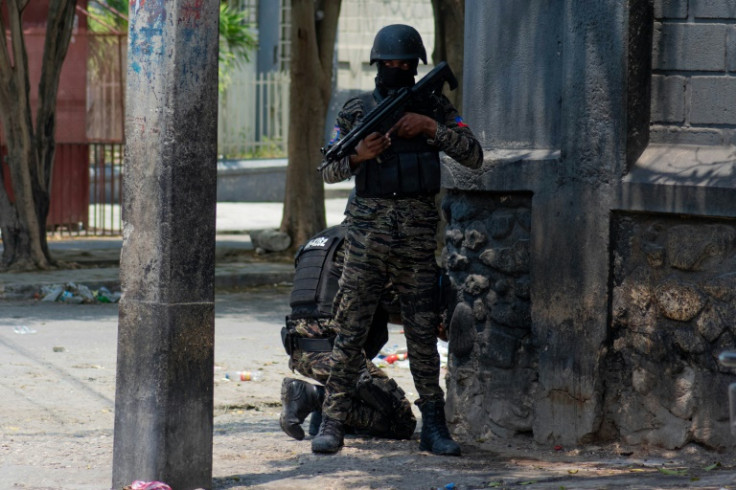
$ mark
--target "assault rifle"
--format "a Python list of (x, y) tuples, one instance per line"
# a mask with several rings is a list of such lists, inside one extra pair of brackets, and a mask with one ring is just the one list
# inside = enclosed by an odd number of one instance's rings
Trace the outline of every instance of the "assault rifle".
[(322, 148), (325, 162), (317, 169), (322, 170), (327, 164), (339, 160), (348, 155), (352, 154), (355, 148), (362, 139), (374, 132), (387, 120), (396, 119), (402, 114), (407, 103), (416, 96), (425, 97), (441, 90), (445, 82), (448, 82), (450, 89), (454, 90), (458, 85), (457, 80), (448, 64), (442, 61), (412, 87), (405, 87), (387, 97), (364, 117), (362, 121), (345, 136), (334, 145), (328, 148)]

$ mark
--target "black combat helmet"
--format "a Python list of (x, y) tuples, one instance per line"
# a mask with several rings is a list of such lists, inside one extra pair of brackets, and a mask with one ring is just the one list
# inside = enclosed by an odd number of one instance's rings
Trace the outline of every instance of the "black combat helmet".
[(419, 33), (412, 27), (408, 25), (398, 24), (384, 26), (377, 34), (374, 41), (370, 56), (370, 65), (379, 60), (412, 60), (421, 59), (426, 65), (426, 51)]

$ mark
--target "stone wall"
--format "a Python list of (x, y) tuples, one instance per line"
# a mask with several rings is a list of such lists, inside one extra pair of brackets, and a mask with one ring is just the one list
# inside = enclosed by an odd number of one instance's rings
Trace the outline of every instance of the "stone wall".
[(614, 220), (614, 235), (611, 333), (604, 368), (606, 383), (605, 420), (602, 431), (605, 436), (636, 444), (644, 443), (676, 448), (692, 442), (715, 448), (732, 444), (728, 421), (727, 387), (734, 377), (717, 362), (718, 353), (736, 346), (736, 327), (733, 322), (736, 312), (736, 225), (735, 221), (664, 215), (642, 215), (620, 214)]
[[(448, 222), (443, 259), (457, 291), (457, 304), (451, 313), (447, 416), (454, 431), (468, 442), (529, 432), (538, 443), (570, 445), (606, 441), (679, 447), (692, 442), (712, 447), (733, 446), (736, 442), (728, 433), (727, 384), (736, 380), (733, 373), (717, 364), (717, 355), (736, 346), (734, 327), (736, 272), (736, 150), (734, 146), (736, 84), (736, 3), (726, 0), (601, 0), (596, 2), (529, 0), (466, 0), (465, 118), (485, 149), (485, 161), (480, 171), (468, 171), (446, 158), (442, 182), (447, 191), (443, 207)], [(496, 233), (502, 223), (513, 223), (508, 236)]]
[[(453, 382), (449, 383), (449, 400), (462, 401), (463, 407), (449, 406), (450, 412), (457, 415), (453, 420), (464, 434), (484, 438), (500, 433), (508, 435), (518, 432), (530, 432), (532, 427), (532, 394), (536, 383), (537, 359), (532, 343), (530, 297), (530, 269), (529, 250), (531, 226), (531, 196), (527, 194), (499, 194), (485, 193), (462, 195), (451, 193), (445, 199), (444, 215), (453, 222), (445, 231), (446, 245), (443, 259), (458, 301), (451, 318), (448, 361)], [(467, 422), (482, 420), (478, 426), (470, 428)]]

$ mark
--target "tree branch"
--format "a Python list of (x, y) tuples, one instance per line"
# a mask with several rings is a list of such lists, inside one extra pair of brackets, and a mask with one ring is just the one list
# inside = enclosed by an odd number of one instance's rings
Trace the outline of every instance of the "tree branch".
[(0, 38), (0, 77), (5, 83), (12, 69), (10, 61), (10, 55), (8, 51), (8, 47), (5, 33), (7, 29), (5, 20), (0, 11), (0, 32), (4, 34)]
[(47, 190), (49, 185), (53, 158), (56, 98), (58, 93), (59, 80), (73, 30), (76, 0), (51, 0), (49, 7), (41, 75), (39, 83), (39, 102), (37, 112), (36, 123), (37, 148), (39, 159), (39, 167), (38, 179), (42, 189)]

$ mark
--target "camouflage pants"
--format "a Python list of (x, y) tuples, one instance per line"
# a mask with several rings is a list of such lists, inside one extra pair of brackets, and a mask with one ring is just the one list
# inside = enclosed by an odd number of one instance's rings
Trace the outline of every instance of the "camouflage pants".
[[(350, 407), (346, 416), (345, 423), (359, 433), (366, 433), (373, 436), (393, 438), (408, 438), (413, 434), (416, 424), (416, 419), (413, 415), (410, 402), (403, 395), (403, 391), (398, 391), (396, 384), (379, 368), (363, 356), (364, 361), (361, 370), (361, 375), (364, 379), (368, 379), (373, 392), (379, 391), (379, 404), (373, 403), (366, 403), (356, 391), (350, 402)], [(291, 369), (322, 384), (326, 383), (330, 374), (331, 360), (331, 352), (305, 352), (297, 348), (292, 353), (289, 363)], [(315, 330), (307, 328), (307, 324), (316, 325), (308, 320), (297, 320), (297, 331)]]
[(390, 280), (398, 293), (412, 376), (421, 401), (442, 400), (445, 396), (439, 384), (439, 359), (436, 334), (438, 318), (434, 296), (437, 268), (435, 256), (435, 233), (439, 217), (433, 199), (366, 199), (358, 198), (350, 202), (347, 212), (349, 225), (346, 241), (346, 258), (339, 291), (335, 301), (336, 315), (334, 320), (338, 333), (331, 356), (332, 369), (326, 385), (327, 394), (323, 409), (325, 415), (344, 422), (349, 412), (356, 381), (364, 364), (362, 350), (374, 312), (378, 305), (385, 284)]

